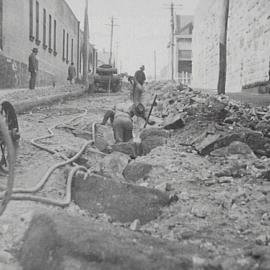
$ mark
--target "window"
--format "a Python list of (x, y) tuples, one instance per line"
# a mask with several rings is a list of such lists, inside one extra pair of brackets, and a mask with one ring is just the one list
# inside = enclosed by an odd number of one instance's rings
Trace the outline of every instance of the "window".
[(71, 43), (71, 62), (74, 62), (73, 52), (74, 50), (74, 41), (72, 38)]
[(39, 34), (39, 3), (40, 2), (36, 1), (36, 44), (39, 45), (40, 45)]
[(51, 54), (53, 50), (52, 49), (52, 18), (50, 14), (49, 17), (49, 51)]
[(33, 31), (33, 22), (34, 24), (33, 19), (33, 0), (29, 0), (29, 37), (32, 42), (34, 40)]
[(57, 55), (56, 46), (56, 42), (57, 28), (56, 20), (54, 20), (54, 43), (53, 48), (55, 57)]
[(179, 50), (179, 58), (182, 59), (191, 59), (192, 57), (192, 51), (190, 50)]
[(46, 9), (43, 9), (43, 48), (45, 49), (47, 48), (46, 39)]
[(63, 28), (63, 51), (62, 58), (64, 62), (65, 60), (65, 31)]
[(67, 48), (66, 52), (67, 56), (66, 57), (66, 62), (68, 63), (69, 62), (68, 59), (68, 47), (69, 43), (68, 45), (69, 39), (69, 35), (67, 32)]

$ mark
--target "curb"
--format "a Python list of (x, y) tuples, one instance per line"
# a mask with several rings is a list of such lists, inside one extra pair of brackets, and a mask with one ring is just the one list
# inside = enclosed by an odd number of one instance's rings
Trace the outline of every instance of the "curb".
[(60, 100), (65, 100), (69, 98), (79, 97), (83, 95), (88, 92), (85, 90), (81, 90), (83, 91), (78, 91), (74, 93), (67, 93), (55, 95), (51, 96), (39, 97), (35, 99), (31, 99), (19, 102), (15, 102), (12, 104), (14, 107), (17, 114), (21, 114), (30, 110), (33, 108), (38, 106), (51, 104), (56, 102)]

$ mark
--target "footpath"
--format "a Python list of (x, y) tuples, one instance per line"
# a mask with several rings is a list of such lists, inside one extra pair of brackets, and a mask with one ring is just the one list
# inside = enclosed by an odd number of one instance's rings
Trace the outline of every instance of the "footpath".
[(5, 100), (10, 102), (14, 106), (17, 113), (19, 114), (27, 111), (37, 106), (39, 106), (53, 103), (58, 101), (81, 96), (86, 92), (85, 87), (81, 85), (66, 85), (60, 86), (55, 88), (51, 87), (38, 88), (34, 90), (26, 89), (18, 89), (0, 90), (0, 98), (1, 102)]

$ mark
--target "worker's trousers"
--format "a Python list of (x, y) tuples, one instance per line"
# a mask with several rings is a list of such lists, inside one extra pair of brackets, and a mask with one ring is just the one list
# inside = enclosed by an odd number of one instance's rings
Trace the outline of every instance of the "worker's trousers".
[(137, 104), (142, 103), (143, 87), (142, 85), (138, 83), (139, 84), (135, 84), (133, 91), (133, 102), (135, 105), (139, 105)]
[(133, 128), (133, 124), (131, 119), (130, 117), (121, 115), (122, 116), (119, 116), (114, 119), (113, 126), (114, 136), (116, 143), (121, 142), (127, 142), (133, 138), (132, 132)]

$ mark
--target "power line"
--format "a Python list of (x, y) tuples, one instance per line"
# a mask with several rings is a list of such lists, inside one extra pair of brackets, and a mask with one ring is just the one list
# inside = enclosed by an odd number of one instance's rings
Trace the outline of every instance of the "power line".
[(115, 19), (113, 16), (111, 19), (111, 24), (109, 25), (111, 28), (110, 43), (110, 52), (109, 63), (111, 66), (112, 62), (112, 51), (113, 41), (114, 27), (116, 27), (120, 25), (116, 25), (114, 21)]
[(174, 80), (174, 50), (175, 42), (174, 44), (175, 28), (174, 15), (174, 11), (176, 7), (182, 7), (182, 4), (174, 4), (172, 1), (170, 5), (168, 8), (170, 9), (171, 13), (170, 12), (171, 20), (170, 19), (171, 27), (171, 40), (170, 44), (171, 48), (171, 80)]

